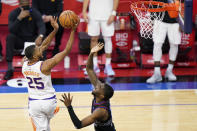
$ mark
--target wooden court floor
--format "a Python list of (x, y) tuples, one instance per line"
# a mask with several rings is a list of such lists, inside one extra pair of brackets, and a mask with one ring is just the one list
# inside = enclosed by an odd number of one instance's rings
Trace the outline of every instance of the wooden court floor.
[[(197, 131), (197, 90), (156, 90), (154, 91), (124, 91), (120, 92), (116, 91), (114, 96), (111, 101), (113, 118), (115, 125), (117, 131)], [(33, 131), (31, 124), (28, 114), (27, 107), (28, 106), (27, 95), (26, 93), (20, 93), (16, 94), (0, 94), (0, 131)], [(58, 99), (58, 104), (61, 108), (59, 112), (51, 121), (51, 131), (74, 131), (76, 130), (73, 125), (66, 109)], [(74, 96), (73, 100), (73, 104), (75, 112), (79, 117), (81, 119), (90, 114), (90, 108), (92, 97), (90, 92), (81, 92), (77, 93), (70, 93)], [(80, 130), (83, 131), (93, 131), (93, 125)], [(57, 93), (57, 98), (59, 99), (62, 93)]]

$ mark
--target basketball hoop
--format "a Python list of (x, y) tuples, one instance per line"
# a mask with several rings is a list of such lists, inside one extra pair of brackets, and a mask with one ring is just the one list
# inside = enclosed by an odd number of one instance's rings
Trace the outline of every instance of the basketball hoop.
[(162, 21), (164, 17), (165, 13), (167, 4), (162, 2), (148, 1), (139, 1), (132, 3), (130, 7), (131, 7), (131, 11), (135, 14), (139, 21), (140, 27), (140, 31), (141, 37), (145, 37), (143, 38), (147, 39), (149, 38), (152, 39), (153, 29), (153, 25), (155, 20)]
[[(153, 1), (139, 1), (135, 2), (130, 5), (131, 11), (135, 14), (139, 21), (140, 27), (140, 32), (141, 36), (145, 38), (146, 39), (150, 38), (151, 40), (152, 38), (153, 31), (153, 25), (156, 20), (157, 21), (162, 21), (164, 17), (165, 13), (165, 11), (168, 11), (169, 16), (172, 18), (177, 18), (179, 13), (179, 9), (180, 5), (178, 0), (176, 0), (175, 3), (168, 3)], [(154, 28), (158, 28), (156, 27), (154, 27)], [(156, 25), (158, 26), (158, 24)]]

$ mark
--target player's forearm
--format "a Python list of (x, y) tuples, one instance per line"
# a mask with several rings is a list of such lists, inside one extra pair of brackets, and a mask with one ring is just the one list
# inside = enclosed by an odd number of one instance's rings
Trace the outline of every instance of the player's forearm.
[(50, 44), (56, 34), (58, 30), (59, 29), (54, 29), (45, 39), (42, 43), (41, 47), (42, 51), (46, 50)]
[(74, 111), (72, 106), (68, 106), (67, 108), (71, 119), (75, 127), (78, 129), (82, 128), (82, 124), (78, 117), (76, 115)]
[(66, 45), (66, 47), (63, 51), (59, 53), (54, 56), (55, 62), (57, 64), (61, 61), (62, 61), (64, 57), (70, 53), (72, 46), (74, 42), (74, 40), (75, 30), (72, 30), (68, 41)]
[(113, 5), (113, 10), (116, 11), (118, 7), (119, 1), (120, 0), (114, 0)]
[(87, 11), (89, 0), (84, 0), (83, 3), (83, 10), (81, 11), (86, 12), (87, 12)]
[(92, 70), (93, 70), (93, 53), (90, 53), (88, 59), (87, 63), (86, 68), (87, 71)]

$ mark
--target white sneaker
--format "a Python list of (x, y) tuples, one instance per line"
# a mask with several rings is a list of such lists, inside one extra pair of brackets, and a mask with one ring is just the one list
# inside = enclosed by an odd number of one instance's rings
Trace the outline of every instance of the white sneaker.
[(114, 76), (115, 74), (115, 72), (113, 70), (111, 65), (109, 64), (110, 65), (106, 65), (104, 71), (104, 73), (108, 75), (109, 76)]
[[(98, 66), (94, 66), (94, 71), (95, 73), (99, 73), (100, 71), (99, 67)], [(84, 68), (84, 75), (88, 75), (86, 68)]]
[(166, 79), (167, 77), (168, 81), (176, 81), (177, 79), (175, 75), (174, 75), (172, 71), (166, 70), (165, 77)]
[(149, 79), (148, 78), (146, 82), (151, 84), (155, 83), (160, 82), (162, 81), (162, 77), (161, 74), (153, 74)]

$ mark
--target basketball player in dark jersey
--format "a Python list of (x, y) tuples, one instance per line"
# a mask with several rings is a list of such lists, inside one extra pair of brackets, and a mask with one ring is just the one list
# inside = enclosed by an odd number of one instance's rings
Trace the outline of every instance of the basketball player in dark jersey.
[(67, 108), (72, 121), (76, 128), (79, 129), (85, 127), (94, 123), (94, 125), (95, 131), (116, 131), (114, 125), (112, 121), (112, 118), (110, 106), (110, 98), (113, 96), (114, 92), (113, 88), (109, 85), (98, 80), (93, 68), (93, 55), (103, 48), (104, 44), (103, 43), (99, 43), (94, 47), (92, 48), (88, 58), (87, 66), (86, 67), (88, 74), (90, 80), (94, 87), (94, 89), (92, 92), (94, 98), (92, 102), (92, 106), (91, 115), (88, 116), (81, 120), (79, 120), (74, 111), (71, 105), (72, 99), (69, 92), (67, 96), (65, 93), (62, 96), (63, 99), (60, 99), (65, 105)]

